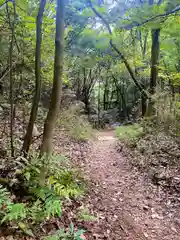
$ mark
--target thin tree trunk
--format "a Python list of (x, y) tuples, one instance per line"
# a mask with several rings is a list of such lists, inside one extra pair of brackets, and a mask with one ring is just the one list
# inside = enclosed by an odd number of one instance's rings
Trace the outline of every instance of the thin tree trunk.
[(57, 114), (59, 110), (61, 100), (62, 90), (62, 85), (63, 63), (63, 54), (64, 48), (63, 44), (64, 40), (64, 16), (65, 4), (65, 0), (57, 0), (56, 24), (56, 30), (55, 49), (54, 70), (53, 88), (52, 90), (50, 106), (44, 126), (44, 130), (42, 143), (40, 153), (41, 156), (45, 154), (48, 156), (52, 153), (52, 136), (53, 130), (55, 123)]
[[(152, 40), (151, 57), (151, 68), (150, 85), (150, 89), (149, 91), (151, 95), (155, 94), (157, 82), (158, 72), (159, 57), (160, 49), (159, 39), (160, 35), (160, 30), (159, 28), (157, 29), (153, 29), (152, 32)], [(152, 99), (149, 100), (148, 109), (148, 116), (152, 115), (154, 111), (153, 110), (153, 106), (154, 104)]]
[(105, 98), (103, 100), (104, 110), (107, 110), (108, 106), (109, 95), (108, 90), (108, 79), (106, 76), (106, 79), (104, 89), (104, 94), (103, 98)]
[(31, 144), (32, 138), (33, 129), (35, 121), (37, 116), (39, 101), (40, 101), (41, 87), (41, 53), (42, 33), (42, 25), (43, 15), (46, 3), (46, 0), (41, 0), (39, 10), (37, 17), (36, 24), (36, 43), (35, 62), (35, 67), (36, 85), (35, 94), (33, 100), (30, 117), (28, 125), (26, 134), (25, 136), (23, 145), (22, 150), (25, 156), (27, 155)]
[(100, 96), (101, 98), (100, 93), (100, 78), (99, 76), (99, 80), (98, 93), (98, 126), (100, 129), (100, 109), (101, 111), (100, 106)]
[(9, 73), (10, 89), (9, 93), (10, 105), (10, 138), (11, 152), (11, 156), (14, 157), (14, 107), (13, 90), (13, 70), (12, 72), (13, 64), (12, 59), (13, 55), (14, 39), (15, 30), (16, 12), (16, 6), (14, 1), (13, 4), (13, 12), (14, 18), (11, 24), (11, 20), (10, 15), (8, 4), (8, 2), (6, 2), (6, 8), (9, 21), (9, 23), (11, 30), (11, 37), (9, 51)]

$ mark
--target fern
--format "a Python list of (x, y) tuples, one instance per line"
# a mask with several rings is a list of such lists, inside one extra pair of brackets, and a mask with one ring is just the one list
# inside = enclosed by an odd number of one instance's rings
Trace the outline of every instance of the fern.
[(78, 178), (80, 178), (76, 172), (74, 170), (70, 169), (64, 169), (60, 171), (59, 172), (59, 173), (54, 176), (50, 176), (48, 179), (47, 184), (49, 188), (54, 190), (58, 196), (65, 198), (73, 198), (81, 196), (84, 194), (84, 187), (81, 182), (81, 184), (78, 183), (80, 182)]
[(59, 199), (55, 196), (53, 195), (51, 195), (47, 197), (45, 201), (45, 212), (47, 217), (49, 218), (51, 216), (61, 216), (62, 210), (62, 204), (60, 200), (61, 199)]
[(6, 190), (8, 189), (4, 188), (1, 184), (0, 187), (0, 210), (2, 206), (5, 202), (6, 206), (8, 203), (9, 205), (11, 201), (10, 198), (10, 193)]
[(7, 212), (3, 218), (1, 222), (4, 223), (2, 222), (15, 220), (17, 221), (18, 220), (22, 220), (26, 218), (26, 210), (25, 205), (21, 203), (16, 203), (18, 204), (11, 204), (7, 206)]
[(54, 235), (46, 237), (44, 240), (84, 240), (80, 236), (86, 232), (84, 230), (80, 230), (76, 231), (74, 230), (74, 226), (71, 222), (70, 227), (68, 231), (66, 231), (63, 229), (58, 230)]
[(45, 219), (45, 215), (42, 202), (38, 199), (32, 206), (28, 208), (28, 216), (30, 219), (31, 221), (32, 219), (32, 224), (38, 223), (44, 220)]
[[(38, 214), (38, 210), (40, 215), (41, 216), (43, 216), (40, 219), (44, 217), (44, 218), (48, 218), (51, 216), (60, 216), (62, 212), (62, 204), (59, 197), (58, 197), (54, 191), (47, 188), (43, 188), (37, 187), (39, 188), (32, 188), (31, 191), (37, 198), (38, 199), (32, 207), (31, 210), (31, 215), (36, 214), (34, 215)], [(37, 213), (36, 212), (37, 210)]]

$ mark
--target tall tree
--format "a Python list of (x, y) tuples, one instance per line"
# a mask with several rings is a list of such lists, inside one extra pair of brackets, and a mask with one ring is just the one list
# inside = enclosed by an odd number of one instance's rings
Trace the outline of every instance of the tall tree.
[(62, 91), (62, 84), (63, 68), (64, 36), (64, 30), (65, 26), (64, 26), (65, 4), (65, 0), (57, 0), (56, 21), (56, 28), (55, 45), (55, 49), (54, 70), (53, 87), (52, 89), (50, 106), (44, 126), (43, 138), (41, 148), (41, 155), (47, 154), (47, 155), (51, 154), (52, 150), (52, 140), (53, 134), (52, 136), (54, 126), (55, 124), (57, 114), (59, 110), (60, 106)]
[(9, 94), (10, 106), (10, 134), (11, 152), (11, 156), (14, 157), (14, 137), (13, 139), (14, 131), (14, 107), (13, 90), (13, 51), (14, 45), (15, 31), (16, 13), (16, 6), (14, 1), (13, 4), (13, 20), (11, 24), (11, 14), (9, 10), (8, 2), (6, 0), (6, 5), (7, 15), (9, 23), (9, 24), (11, 31), (10, 43), (9, 50), (9, 81), (10, 89)]
[(46, 3), (46, 0), (41, 0), (36, 22), (36, 42), (35, 61), (35, 69), (36, 83), (36, 87), (34, 96), (32, 106), (30, 117), (27, 129), (27, 134), (26, 132), (22, 150), (26, 156), (28, 153), (32, 139), (32, 136), (34, 124), (37, 116), (39, 101), (40, 101), (41, 87), (41, 53), (42, 33), (42, 25), (43, 15)]
[[(159, 42), (160, 34), (160, 28), (154, 28), (156, 29), (152, 29), (151, 34), (152, 41), (151, 54), (151, 66), (150, 83), (150, 89), (149, 91), (151, 95), (155, 94), (156, 88), (157, 83), (159, 62), (160, 46)], [(154, 111), (153, 110), (153, 101), (152, 97), (149, 101), (147, 113), (148, 116), (152, 115)], [(149, 5), (153, 5), (154, 4), (154, 0), (149, 0)], [(161, 1), (158, 1), (158, 5), (162, 4), (161, 3)]]

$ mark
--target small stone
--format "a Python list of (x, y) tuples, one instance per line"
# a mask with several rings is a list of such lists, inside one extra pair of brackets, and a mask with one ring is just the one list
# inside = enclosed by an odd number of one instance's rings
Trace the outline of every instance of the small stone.
[(177, 233), (177, 232), (176, 228), (172, 226), (171, 229), (173, 231)]
[(143, 210), (148, 211), (149, 209), (149, 207), (147, 206), (143, 206)]
[(179, 225), (180, 227), (180, 219), (175, 219), (175, 223)]
[(148, 234), (146, 233), (144, 233), (144, 235), (147, 239), (148, 238)]

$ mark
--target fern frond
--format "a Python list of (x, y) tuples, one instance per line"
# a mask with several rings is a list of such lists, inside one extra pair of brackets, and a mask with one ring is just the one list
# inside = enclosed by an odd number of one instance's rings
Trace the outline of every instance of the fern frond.
[(10, 198), (10, 194), (6, 188), (4, 188), (1, 184), (0, 186), (0, 209), (3, 203), (6, 203), (7, 204), (11, 202)]
[(11, 205), (7, 206), (7, 210), (8, 212), (4, 217), (1, 222), (3, 223), (3, 222), (7, 221), (18, 220), (22, 220), (26, 218), (26, 210), (25, 205), (21, 203), (16, 203), (18, 204), (9, 204)]
[(51, 195), (47, 197), (45, 201), (45, 212), (47, 217), (49, 218), (51, 216), (61, 216), (62, 212), (62, 204), (60, 200), (61, 199), (59, 199), (55, 196)]

